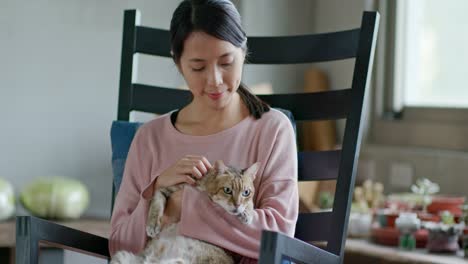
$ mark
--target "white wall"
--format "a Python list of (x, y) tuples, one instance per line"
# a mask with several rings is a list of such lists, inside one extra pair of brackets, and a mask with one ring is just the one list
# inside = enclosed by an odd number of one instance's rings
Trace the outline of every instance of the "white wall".
[[(305, 0), (283, 1), (285, 0), (241, 0), (241, 11), (246, 31), (249, 36), (273, 36), (290, 35), (309, 34), (314, 32), (313, 21), (314, 23), (315, 1)], [(304, 86), (304, 73), (311, 64), (304, 64), (302, 65), (279, 65), (274, 66), (266, 65), (246, 65), (244, 75), (244, 79), (247, 84), (253, 84), (267, 82), (271, 83), (274, 93), (297, 92), (302, 91)]]
[[(80, 179), (90, 189), (91, 203), (85, 215), (108, 218), (110, 214), (111, 188), (112, 176), (109, 131), (112, 120), (116, 118), (123, 14), (123, 9), (136, 8), (142, 10), (142, 24), (168, 29), (172, 12), (179, 1), (150, 0), (140, 1), (109, 0), (105, 1), (17, 0), (1, 0), (0, 5), (0, 111), (2, 115), (0, 142), (0, 176), (11, 181), (17, 191), (34, 178), (40, 176), (59, 175)], [(163, 79), (165, 85), (180, 84), (180, 78), (172, 67), (163, 67), (160, 62), (153, 68), (142, 60), (142, 79)], [(91, 263), (67, 253), (68, 263)], [(18, 214), (25, 213), (19, 209)]]
[[(331, 32), (359, 28), (361, 24), (362, 12), (368, 8), (367, 5), (368, 0), (353, 0), (349, 1), (333, 0), (315, 0), (316, 5), (313, 24), (314, 24), (314, 32)], [(317, 67), (319, 67), (327, 73), (331, 81), (330, 86), (334, 89), (342, 89), (351, 87), (352, 75), (352, 70), (354, 66), (355, 59), (353, 59), (331, 62), (317, 64)]]
[[(109, 126), (116, 116), (123, 14), (123, 9), (138, 8), (143, 12), (142, 23), (168, 29), (171, 13), (179, 1), (63, 1), (55, 0), (43, 1), (3, 0), (0, 9), (0, 30), (1, 34), (0, 65), (1, 94), (0, 99), (0, 109), (3, 114), (0, 141), (0, 176), (10, 180), (18, 190), (33, 178), (40, 176), (61, 175), (82, 180), (90, 188), (92, 202), (86, 214), (91, 216), (108, 217), (109, 213), (112, 174), (110, 163), (111, 153), (109, 138)], [(174, 70), (166, 67), (163, 80), (177, 82), (179, 78)], [(160, 74), (158, 69), (146, 69), (146, 75), (155, 75)]]

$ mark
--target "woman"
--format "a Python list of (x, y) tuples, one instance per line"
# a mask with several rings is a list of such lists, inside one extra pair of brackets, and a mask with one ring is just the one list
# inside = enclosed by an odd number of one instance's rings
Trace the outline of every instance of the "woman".
[(202, 178), (214, 161), (220, 159), (233, 166), (245, 168), (258, 161), (261, 165), (255, 179), (255, 214), (252, 224), (246, 225), (239, 222), (235, 216), (219, 213), (207, 196), (190, 186), (172, 195), (165, 207), (163, 224), (178, 222), (178, 232), (182, 235), (210, 242), (244, 257), (242, 263), (255, 262), (259, 255), (260, 237), (263, 229), (279, 231), (293, 236), (298, 213), (297, 164), (295, 137), (291, 123), (285, 115), (270, 107), (248, 91), (241, 81), (243, 66), (247, 51), (247, 37), (241, 26), (240, 16), (233, 4), (228, 0), (184, 0), (175, 11), (170, 26), (172, 54), (174, 61), (193, 95), (193, 100), (179, 111), (173, 111), (147, 123), (139, 129), (131, 145), (126, 164), (122, 184), (117, 196), (111, 222), (112, 228), (109, 247), (112, 254), (121, 249), (137, 253), (144, 249), (147, 240), (145, 229), (149, 204), (155, 189), (182, 183), (195, 184), (194, 178)]

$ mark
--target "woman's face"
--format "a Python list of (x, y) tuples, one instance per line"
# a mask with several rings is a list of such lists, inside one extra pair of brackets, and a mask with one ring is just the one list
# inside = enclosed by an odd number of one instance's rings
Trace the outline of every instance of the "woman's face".
[(177, 65), (194, 97), (193, 102), (197, 104), (202, 104), (212, 108), (220, 109), (228, 105), (239, 86), (242, 75), (242, 69), (244, 61), (244, 53), (241, 48), (236, 47), (229, 42), (221, 40), (203, 32), (192, 32), (185, 41), (183, 52)]

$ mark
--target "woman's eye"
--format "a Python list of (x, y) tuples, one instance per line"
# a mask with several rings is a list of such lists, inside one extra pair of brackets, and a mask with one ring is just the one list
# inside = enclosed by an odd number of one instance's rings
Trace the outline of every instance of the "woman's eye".
[(220, 65), (224, 66), (222, 67), (228, 67), (232, 65), (232, 63), (225, 63)]
[(242, 194), (242, 196), (247, 197), (250, 195), (250, 190), (248, 189), (246, 190), (244, 190)]
[(203, 70), (205, 68), (203, 67), (201, 68), (192, 68), (192, 71), (197, 72), (199, 72)]
[(224, 187), (224, 192), (227, 194), (232, 194), (232, 189), (228, 187)]

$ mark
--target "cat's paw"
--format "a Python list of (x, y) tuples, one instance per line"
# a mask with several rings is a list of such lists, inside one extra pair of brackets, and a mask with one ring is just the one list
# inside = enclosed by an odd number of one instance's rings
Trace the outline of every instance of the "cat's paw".
[(160, 232), (161, 230), (159, 226), (152, 226), (148, 225), (146, 228), (146, 232), (147, 236), (153, 238), (157, 236)]
[(240, 214), (239, 215), (238, 217), (239, 219), (242, 223), (247, 225), (252, 223), (253, 218), (253, 214), (252, 214), (246, 210)]

